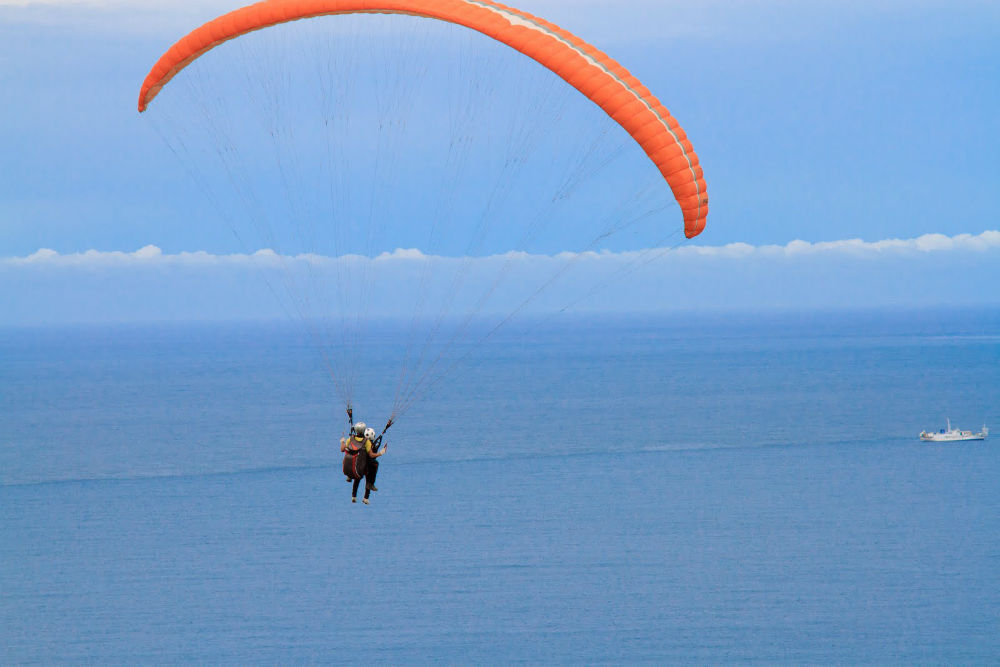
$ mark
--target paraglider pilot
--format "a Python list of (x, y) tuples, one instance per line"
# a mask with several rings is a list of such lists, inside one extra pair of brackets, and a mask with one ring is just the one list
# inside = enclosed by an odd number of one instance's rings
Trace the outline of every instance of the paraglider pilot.
[[(366, 428), (364, 432), (365, 444), (365, 452), (368, 459), (365, 468), (365, 473), (366, 485), (363, 503), (368, 504), (369, 495), (371, 491), (377, 491), (375, 484), (378, 471), (379, 463), (377, 459), (386, 453), (384, 448), (380, 450), (381, 446), (382, 436), (375, 438), (375, 431), (371, 428)], [(355, 480), (354, 485), (354, 496), (356, 496), (357, 490), (360, 480)]]

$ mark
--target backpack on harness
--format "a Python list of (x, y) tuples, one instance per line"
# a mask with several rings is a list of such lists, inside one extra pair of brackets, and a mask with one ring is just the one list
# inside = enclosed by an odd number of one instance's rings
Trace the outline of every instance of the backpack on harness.
[(364, 478), (366, 470), (368, 458), (367, 454), (364, 448), (364, 441), (359, 442), (352, 437), (349, 442), (343, 462), (343, 472), (345, 476), (353, 480), (359, 480)]

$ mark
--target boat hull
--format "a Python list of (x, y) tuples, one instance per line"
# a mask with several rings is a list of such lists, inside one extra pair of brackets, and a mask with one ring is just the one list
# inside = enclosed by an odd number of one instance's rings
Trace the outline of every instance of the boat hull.
[(947, 421), (947, 428), (936, 432), (930, 432), (922, 431), (919, 436), (921, 441), (930, 442), (949, 442), (966, 441), (985, 440), (989, 432), (985, 424), (983, 426), (982, 431), (977, 433), (967, 430), (953, 429), (949, 418)]

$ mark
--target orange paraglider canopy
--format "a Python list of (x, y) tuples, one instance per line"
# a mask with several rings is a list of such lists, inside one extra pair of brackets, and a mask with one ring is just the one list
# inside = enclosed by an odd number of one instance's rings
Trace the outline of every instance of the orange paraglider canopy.
[(159, 92), (178, 72), (203, 54), (222, 43), (250, 32), (286, 22), (327, 15), (361, 13), (404, 14), (441, 20), (470, 28), (509, 46), (551, 70), (598, 105), (634, 138), (657, 167), (669, 185), (682, 211), (687, 238), (697, 236), (705, 227), (708, 210), (708, 199), (703, 172), (696, 154), (684, 131), (657, 98), (621, 65), (581, 39), (551, 23), (522, 11), (487, 0), (266, 0), (223, 15), (194, 30), (171, 47), (154, 66), (144, 81), (139, 95), (138, 110), (144, 111)]

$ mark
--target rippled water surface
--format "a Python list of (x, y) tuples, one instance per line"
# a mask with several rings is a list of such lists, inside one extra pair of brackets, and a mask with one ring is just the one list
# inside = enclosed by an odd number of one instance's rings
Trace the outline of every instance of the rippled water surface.
[(805, 662), (988, 663), (1000, 660), (1000, 452), (995, 443), (921, 444), (915, 434), (950, 419), (958, 427), (1000, 426), (1000, 313), (979, 312), (941, 319), (933, 314), (698, 317), (609, 323), (592, 320), (506, 332), (395, 426), (371, 507), (351, 504), (334, 445), (343, 421), (313, 349), (287, 329), (251, 326), (29, 330), (0, 330), (0, 663), (83, 661), (104, 663), (447, 662)]

